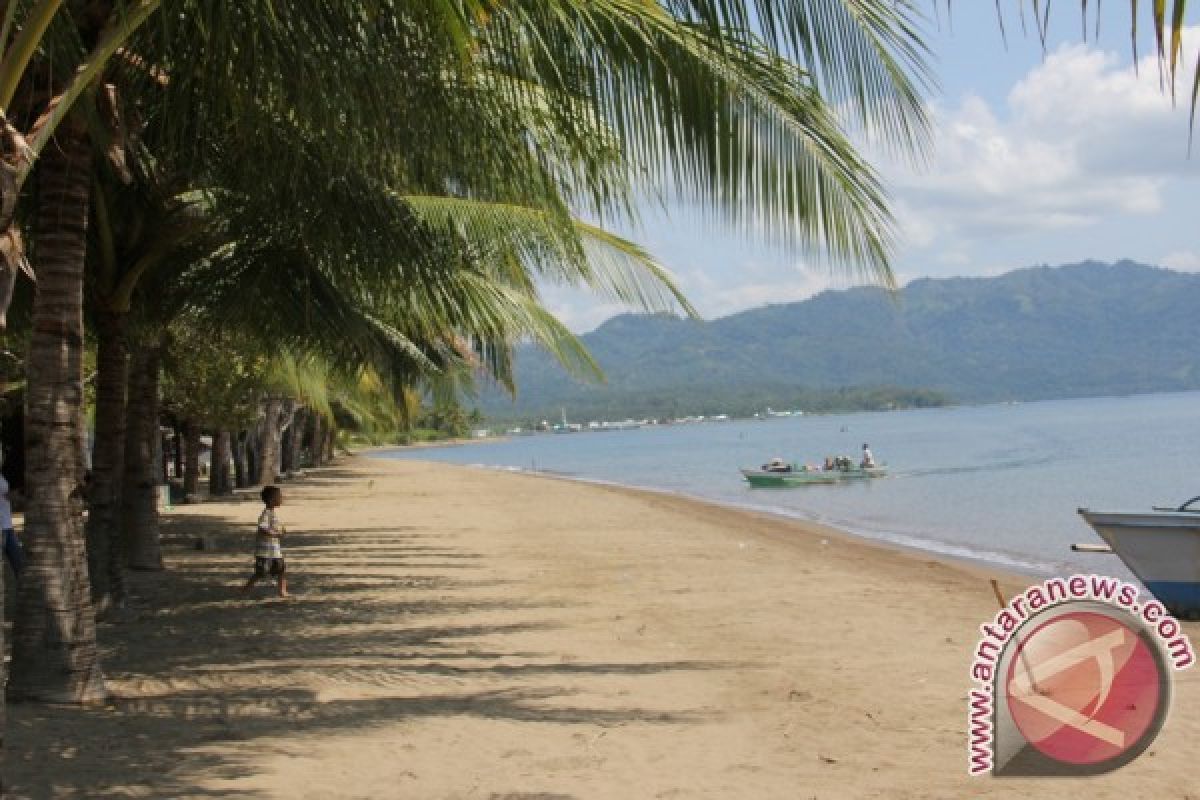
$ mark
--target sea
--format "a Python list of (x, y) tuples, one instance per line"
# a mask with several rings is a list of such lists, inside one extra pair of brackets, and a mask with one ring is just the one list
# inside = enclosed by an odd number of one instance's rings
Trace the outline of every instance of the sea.
[[(1097, 510), (1147, 510), (1154, 506), (1175, 506), (1200, 493), (1200, 392), (1179, 393), (761, 419), (645, 427), (630, 430), (513, 436), (504, 440), (445, 447), (380, 451), (379, 457), (446, 462), (480, 468), (525, 471), (654, 490), (830, 525), (868, 539), (1038, 577), (1080, 571), (1131, 577), (1115, 556), (1072, 552), (1071, 543), (1102, 543), (1077, 513), (1079, 507)], [(774, 457), (814, 465), (835, 454), (857, 458), (864, 442), (890, 471), (886, 478), (780, 489), (748, 488), (737, 468), (758, 466)]]

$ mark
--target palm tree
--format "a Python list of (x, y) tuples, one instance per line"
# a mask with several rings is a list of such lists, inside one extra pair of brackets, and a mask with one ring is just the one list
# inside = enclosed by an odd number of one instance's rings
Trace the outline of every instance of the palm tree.
[[(573, 203), (609, 213), (628, 208), (635, 176), (644, 172), (669, 180), (671, 188), (725, 208), (733, 218), (756, 213), (775, 231), (876, 271), (885, 270), (890, 224), (879, 185), (840, 131), (820, 92), (847, 103), (866, 127), (901, 145), (914, 142), (923, 123), (919, 99), (904, 70), (921, 66), (918, 42), (904, 15), (885, 2), (865, 3), (876, 13), (857, 17), (845, 2), (827, 1), (810, 20), (796, 3), (757, 4), (763, 35), (751, 35), (741, 4), (666, 7), (617, 3), (514, 3), (486, 10), (478, 3), (445, 4), (432, 11), (418, 4), (383, 3), (375, 10), (396, 12), (363, 20), (357, 3), (330, 3), (295, 11), (285, 37), (293, 49), (264, 50), (289, 69), (306, 62), (294, 50), (296, 40), (337, 57), (309, 81), (284, 81), (261, 51), (243, 45), (269, 28), (269, 17), (254, 18), (255, 3), (228, 6), (190, 31), (187, 26), (213, 10), (201, 2), (141, 33), (170, 40), (170, 48), (152, 51), (149, 38), (135, 37), (114, 69), (118, 102), (126, 93), (163, 94), (164, 101), (151, 105), (157, 118), (172, 121), (182, 104), (214, 131), (252, 110), (256, 119), (297, 120), (305, 134), (361, 163), (370, 157), (404, 194), (519, 205), (540, 210), (562, 231)], [(508, 117), (507, 136), (476, 139), (466, 160), (430, 133), (433, 108), (442, 114), (439, 123), (473, 122), (463, 131), (502, 130)], [(71, 385), (75, 343), (66, 340), (65, 372), (50, 374), (48, 348), (31, 351), (31, 375), (56, 387)], [(296, 185), (315, 177), (279, 169), (275, 163), (268, 182), (294, 202)], [(37, 581), (23, 595), (23, 616), (36, 617), (55, 586)], [(69, 541), (72, 522), (52, 505), (44, 516), (55, 535)], [(17, 684), (14, 694), (63, 697), (74, 690)], [(333, 235), (341, 259), (359, 257), (360, 244)], [(843, 44), (836, 48), (815, 47), (816, 38), (837, 31)], [(200, 147), (236, 148), (238, 141), (197, 137)], [(75, 243), (58, 243), (82, 264), (82, 224)], [(250, 30), (251, 37), (216, 38), (213, 31)], [(785, 59), (787, 53), (810, 60), (808, 73)], [(36, 630), (18, 656), (39, 652)], [(530, 135), (550, 148), (531, 152)], [(304, 245), (313, 246), (317, 226), (310, 226)], [(19, 684), (39, 671), (22, 667)], [(587, 280), (589, 272), (577, 269), (571, 279)], [(60, 479), (66, 486), (77, 473), (68, 471)], [(31, 403), (31, 415), (49, 410)], [(77, 315), (68, 302), (60, 313)], [(298, 26), (314, 37), (296, 37)], [(76, 178), (85, 192), (91, 180)]]
[[(213, 434), (212, 472), (219, 472), (222, 465), (226, 465), (226, 475), (214, 479), (210, 490), (213, 495), (226, 494), (232, 487), (228, 481), (227, 467), (231, 454), (231, 433), (249, 428), (258, 420), (265, 373), (270, 374), (270, 353), (257, 342), (246, 337), (243, 331), (199, 324), (185, 317), (175, 320), (170, 326), (170, 345), (164, 358), (161, 391), (163, 409), (177, 419), (189, 421), (197, 431), (207, 431)], [(185, 485), (197, 481), (190, 464), (185, 464)], [(310, 404), (325, 409), (320, 400), (309, 399)], [(298, 388), (291, 396), (301, 396)]]
[[(103, 678), (95, 648), (95, 627), (87, 575), (81, 517), (85, 496), (82, 370), (82, 292), (93, 153), (84, 116), (71, 111), (131, 33), (159, 6), (157, 0), (143, 0), (133, 3), (98, 3), (73, 11), (63, 25), (53, 26), (61, 2), (47, 1), (33, 3), (0, 64), (0, 107), (5, 125), (0, 186), (0, 267), (7, 271), (0, 283), (0, 315), (7, 311), (17, 267), (24, 262), (23, 242), (16, 224), (16, 199), (40, 152), (53, 140), (55, 145), (40, 168), (34, 251), (42, 266), (34, 302), (28, 366), (26, 422), (29, 570), (18, 591), (18, 613), (13, 632), (13, 664), (8, 683), (9, 697), (88, 703), (104, 696)], [(18, 19), (18, 2), (8, 2), (0, 29), (0, 45), (8, 45), (8, 34)], [(30, 80), (37, 70), (49, 67), (49, 79)]]
[[(62, 0), (40, 0), (26, 4), (10, 0), (0, 5), (0, 124), (3, 129), (0, 139), (0, 330), (4, 327), (17, 273), (26, 265), (24, 239), (16, 219), (19, 196), (37, 160), (81, 97), (94, 85), (119, 49), (159, 6), (162, 0), (137, 0), (94, 3), (87, 9), (72, 9), (60, 15)], [(38, 54), (52, 53), (59, 74), (72, 76), (65, 82), (61, 82), (50, 92), (30, 91), (30, 85), (43, 65), (36, 60)]]
[[(149, 352), (156, 351), (154, 338), (129, 331), (129, 318), (139, 280), (171, 257), (177, 258), (207, 230), (201, 209), (145, 172), (142, 161), (132, 152), (127, 160), (122, 158), (120, 174), (107, 163), (96, 169), (88, 269), (88, 304), (97, 345), (96, 404), (91, 486), (86, 534), (93, 599), (100, 611), (125, 599), (122, 572), (128, 561), (122, 536), (118, 536), (125, 466), (127, 386), (129, 382), (129, 335), (147, 342)], [(140, 429), (134, 438), (149, 436), (157, 431)], [(154, 476), (139, 473), (139, 481)], [(145, 359), (137, 363), (145, 370)]]
[[(402, 176), (427, 174), (437, 180), (422, 179), (415, 188), (442, 189), (448, 179), (460, 185), (487, 187), (487, 193), (504, 201), (485, 207), (479, 199), (427, 196), (405, 196), (401, 204), (391, 203), (383, 209), (388, 216), (419, 217), (425, 222), (435, 220), (444, 224), (462, 225), (461, 215), (464, 210), (474, 210), (466, 223), (477, 229), (487, 222), (511, 224), (515, 211), (524, 209), (512, 205), (513, 200), (551, 202), (548, 212), (529, 208), (523, 220), (517, 220), (521, 227), (540, 226), (543, 235), (531, 246), (525, 247), (523, 255), (537, 255), (548, 241), (556, 246), (550, 250), (561, 253), (580, 233), (580, 226), (569, 219), (564, 203), (550, 190), (565, 186), (590, 186), (583, 179), (564, 175), (554, 175), (539, 153), (531, 152), (522, 139), (531, 130), (537, 134), (545, 152), (570, 152), (586, 154), (585, 148), (595, 139), (608, 151), (590, 155), (586, 161), (588, 169), (599, 169), (600, 178), (591, 181), (590, 190), (599, 196), (607, 192), (619, 197), (617, 171), (610, 163), (617, 163), (607, 137), (596, 136), (580, 142), (575, 132), (580, 128), (578, 117), (557, 119), (554, 124), (514, 127), (510, 121), (529, 116), (533, 108), (529, 95), (544, 105), (547, 97), (544, 91), (532, 92), (526, 78), (522, 85), (525, 94), (517, 95), (517, 108), (510, 103), (499, 107), (497, 102), (477, 93), (464, 93), (459, 86), (450, 87), (460, 91), (438, 99), (454, 98), (466, 94), (454, 104), (442, 103), (442, 115), (450, 114), (454, 121), (467, 121), (481, 134), (472, 141), (498, 143), (496, 154), (479, 152), (482, 148), (472, 144), (473, 151), (467, 159), (460, 153), (427, 152), (431, 147), (405, 149), (412, 163), (396, 166)], [(307, 248), (313, 240), (329, 244), (327, 250), (354, 252), (363, 248), (360, 241), (346, 241), (345, 231), (356, 231), (355, 226), (329, 225), (320, 228), (315, 219), (307, 223)], [(300, 176), (281, 187), (281, 194), (312, 196), (329, 193), (323, 185), (314, 185), (309, 191), (298, 186), (305, 177), (313, 177), (323, 183), (327, 168), (320, 168), (321, 159), (311, 159), (314, 166), (301, 170)], [(568, 262), (573, 266), (568, 280), (594, 281), (606, 271), (594, 269), (588, 260), (575, 257)], [(517, 163), (516, 176), (508, 171), (464, 171), (460, 164), (471, 164), (476, 157), (486, 165)], [(637, 282), (625, 280), (623, 286), (610, 285), (615, 293), (633, 300), (640, 289)], [(268, 176), (252, 176), (248, 182), (255, 186), (257, 196), (264, 197), (263, 188), (279, 184)], [(438, 62), (434, 88), (446, 93), (442, 64)], [(281, 196), (276, 199), (275, 208), (286, 207), (288, 199)], [(509, 247), (508, 261), (520, 263), (520, 258)], [(404, 119), (421, 118), (427, 114), (404, 113)], [(387, 226), (390, 221), (383, 218), (370, 227)], [(584, 247), (576, 246), (573, 256), (584, 255)], [(600, 239), (600, 231), (590, 231), (592, 239)], [(843, 140), (833, 142), (844, 150), (848, 149)], [(378, 197), (383, 196), (377, 187), (368, 187)], [(328, 142), (321, 141), (322, 153), (328, 149)], [(337, 218), (322, 214), (319, 219), (328, 220)], [(386, 237), (375, 237), (381, 244), (387, 242)], [(435, 171), (431, 165), (448, 165)], [(262, 164), (273, 163), (271, 159), (261, 159)], [(331, 258), (339, 258), (339, 253), (333, 251)], [(276, 414), (269, 414), (267, 418), (274, 421)], [(246, 183), (244, 175), (234, 176)], [(156, 561), (152, 558), (146, 565), (155, 565)], [(362, 186), (354, 186), (354, 191), (361, 191)], [(640, 266), (650, 263), (643, 259)], [(472, 78), (477, 84), (482, 78)], [(490, 68), (489, 77), (496, 71)], [(563, 161), (569, 168), (572, 162)], [(410, 80), (405, 85), (417, 83)]]
[[(85, 135), (72, 126), (40, 164), (39, 187), (42, 198), (37, 219), (35, 245), (41, 265), (35, 301), (27, 371), (26, 464), (28, 506), (25, 525), (29, 569), (18, 588), (18, 611), (13, 628), (13, 656), (8, 695), (16, 699), (30, 697), (58, 702), (87, 702), (103, 699), (103, 678), (94, 646), (95, 634), (81, 523), (85, 489), (80, 461), (83, 453), (82, 281), (88, 212), (87, 181), (90, 174), (91, 151)], [(57, 602), (44, 603), (46, 590), (53, 592)]]

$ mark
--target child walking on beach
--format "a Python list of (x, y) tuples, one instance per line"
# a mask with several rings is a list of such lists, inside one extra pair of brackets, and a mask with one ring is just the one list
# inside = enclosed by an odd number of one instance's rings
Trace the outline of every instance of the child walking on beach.
[(286, 566), (281, 547), (281, 537), (286, 531), (275, 510), (284, 502), (281, 490), (275, 486), (265, 486), (260, 494), (265, 507), (258, 520), (255, 542), (255, 563), (254, 572), (243, 588), (243, 592), (249, 592), (256, 582), (269, 574), (277, 579), (279, 597), (288, 597), (286, 575)]

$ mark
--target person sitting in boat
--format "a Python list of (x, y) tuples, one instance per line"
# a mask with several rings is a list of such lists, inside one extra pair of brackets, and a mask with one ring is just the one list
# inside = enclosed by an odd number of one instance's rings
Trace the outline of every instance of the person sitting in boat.
[(833, 457), (828, 456), (824, 458), (823, 471), (831, 471), (835, 469), (835, 465)]
[(859, 466), (864, 469), (873, 468), (876, 466), (872, 453), (867, 443), (864, 443), (862, 449), (862, 458)]
[(769, 463), (763, 465), (763, 470), (770, 472), (791, 472), (792, 468), (790, 464), (785, 463), (782, 458), (775, 457)]

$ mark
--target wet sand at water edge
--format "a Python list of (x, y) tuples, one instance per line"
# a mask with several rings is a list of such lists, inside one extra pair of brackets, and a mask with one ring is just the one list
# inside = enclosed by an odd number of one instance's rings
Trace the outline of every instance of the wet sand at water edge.
[[(375, 798), (531, 800), (677, 798), (953, 798), (976, 797), (1200, 798), (1200, 668), (1178, 675), (1171, 717), (1148, 753), (1113, 774), (1087, 779), (969, 779), (966, 774), (966, 698), (977, 628), (998, 610), (986, 573), (868, 544), (816, 527), (659, 495), (526, 475), (356, 457), (284, 485), (291, 600), (277, 600), (265, 584), (253, 600), (236, 595), (249, 570), (258, 499), (178, 507), (163, 517), (166, 572), (132, 574), (133, 603), (100, 628), (113, 704), (99, 709), (10, 706), (5, 771), (11, 797), (264, 798)], [(1026, 582), (1010, 577), (1002, 584), (1010, 595)], [(1184, 624), (1194, 641), (1200, 638), (1200, 623)], [(196, 537), (206, 536), (211, 548), (194, 550)]]

